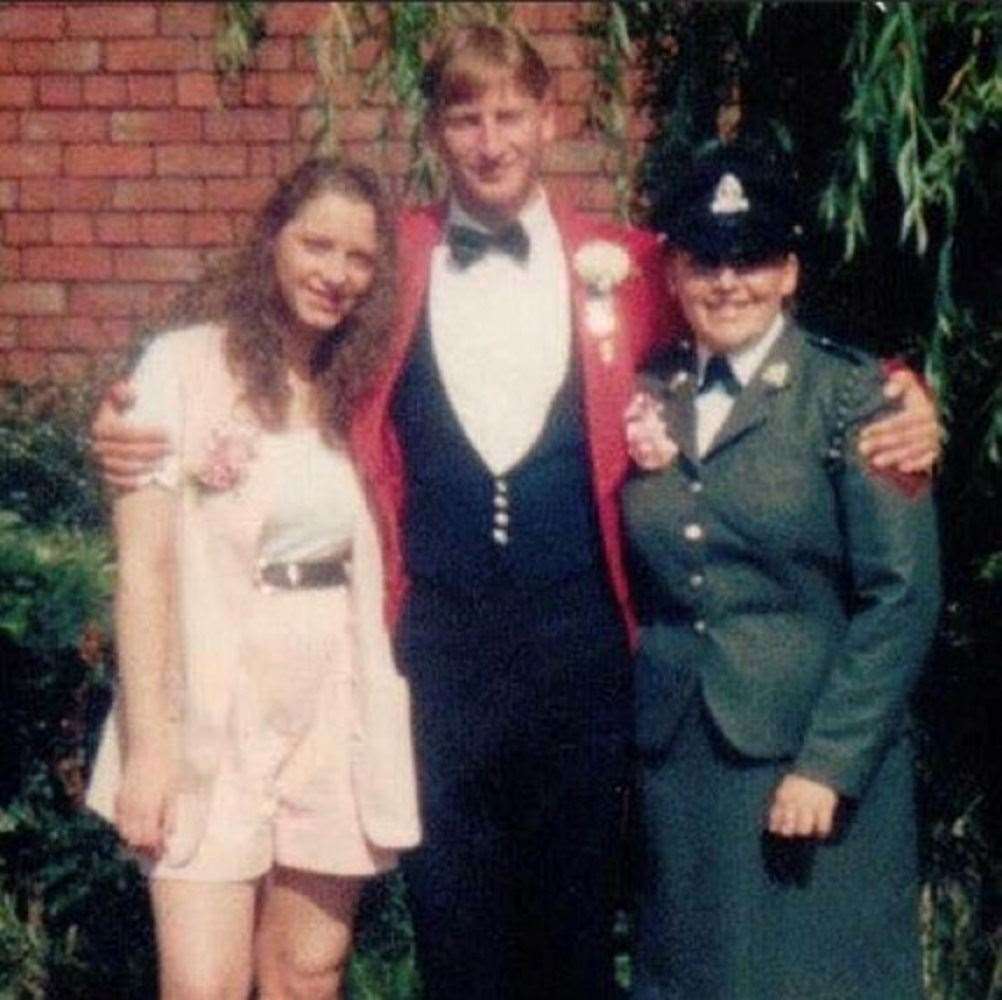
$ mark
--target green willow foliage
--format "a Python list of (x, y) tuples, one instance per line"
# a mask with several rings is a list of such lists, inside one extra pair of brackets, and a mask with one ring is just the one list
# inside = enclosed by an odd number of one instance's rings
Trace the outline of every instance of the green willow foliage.
[(220, 22), (215, 41), (216, 65), (220, 73), (226, 77), (235, 77), (249, 67), (257, 44), (265, 37), (265, 13), (266, 3), (262, 0), (227, 0), (218, 4)]

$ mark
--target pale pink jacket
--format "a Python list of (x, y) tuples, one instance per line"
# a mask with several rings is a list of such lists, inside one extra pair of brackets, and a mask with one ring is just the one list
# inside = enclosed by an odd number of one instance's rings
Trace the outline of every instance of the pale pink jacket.
[[(194, 854), (202, 835), (214, 779), (218, 771), (234, 691), (242, 592), (253, 586), (257, 542), (266, 508), (253, 491), (230, 504), (205, 501), (189, 475), (204, 457), (212, 429), (230, 422), (238, 408), (238, 387), (224, 365), (221, 328), (207, 324), (163, 334), (154, 345), (169, 371), (176, 372), (183, 429), (176, 450), (181, 468), (176, 535), (178, 586), (176, 635), (178, 642), (171, 673), (179, 679), (178, 694), (180, 779), (175, 807), (175, 833), (170, 860), (177, 865)], [(372, 844), (396, 850), (415, 845), (420, 837), (408, 688), (395, 666), (382, 611), (384, 579), (379, 539), (369, 510), (358, 521), (353, 541), (351, 593), (354, 653), (354, 717), (352, 736), (352, 782), (363, 829)], [(121, 772), (120, 723), (114, 708), (104, 732), (88, 794), (88, 805), (111, 820)], [(215, 545), (220, 518), (227, 518), (228, 545)], [(237, 545), (232, 543), (235, 516), (240, 519)]]

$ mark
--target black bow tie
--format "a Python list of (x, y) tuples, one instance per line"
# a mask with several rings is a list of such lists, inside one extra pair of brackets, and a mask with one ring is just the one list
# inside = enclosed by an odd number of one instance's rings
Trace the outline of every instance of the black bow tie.
[(719, 384), (723, 390), (733, 397), (737, 396), (741, 390), (741, 385), (734, 373), (728, 360), (725, 355), (712, 355), (708, 360), (698, 392), (702, 393), (708, 391)]
[(451, 225), (448, 230), (447, 240), (453, 260), (463, 269), (483, 257), (489, 249), (496, 249), (511, 256), (518, 261), (526, 261), (530, 248), (529, 239), (521, 223), (516, 221), (495, 232), (491, 232), (460, 225)]

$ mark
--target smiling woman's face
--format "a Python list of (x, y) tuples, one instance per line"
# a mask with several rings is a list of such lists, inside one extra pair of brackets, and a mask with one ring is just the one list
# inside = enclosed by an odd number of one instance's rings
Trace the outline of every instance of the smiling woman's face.
[(796, 291), (799, 271), (798, 259), (792, 254), (753, 265), (741, 266), (728, 265), (708, 266), (701, 264), (689, 253), (675, 252), (669, 261), (667, 275), (669, 286), (677, 298), (696, 341), (714, 353), (732, 352), (749, 345), (766, 333), (782, 309), (784, 301)]
[(274, 261), (277, 278), (290, 319), (301, 331), (314, 334), (330, 330), (352, 312), (370, 289), (374, 280), (378, 247), (376, 213), (370, 204), (328, 191), (309, 199), (279, 232), (274, 245)]

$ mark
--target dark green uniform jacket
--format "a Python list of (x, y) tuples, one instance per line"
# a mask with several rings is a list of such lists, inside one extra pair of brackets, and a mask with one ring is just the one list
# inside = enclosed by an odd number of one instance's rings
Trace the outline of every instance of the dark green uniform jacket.
[(906, 699), (934, 630), (939, 593), (935, 516), (925, 486), (867, 470), (856, 455), (856, 430), (884, 408), (881, 368), (872, 358), (788, 325), (750, 384), (739, 395), (724, 425), (702, 460), (695, 452), (692, 353), (677, 349), (661, 357), (650, 372), (647, 387), (663, 401), (667, 429), (681, 449), (678, 457), (662, 472), (637, 472), (624, 489), (624, 505), (634, 560), (634, 578), (643, 628), (636, 682), (638, 748), (650, 760), (665, 750), (686, 704), (698, 687), (720, 731), (737, 750), (751, 758), (792, 760), (792, 769), (854, 798), (862, 793), (883, 752), (901, 731)]

